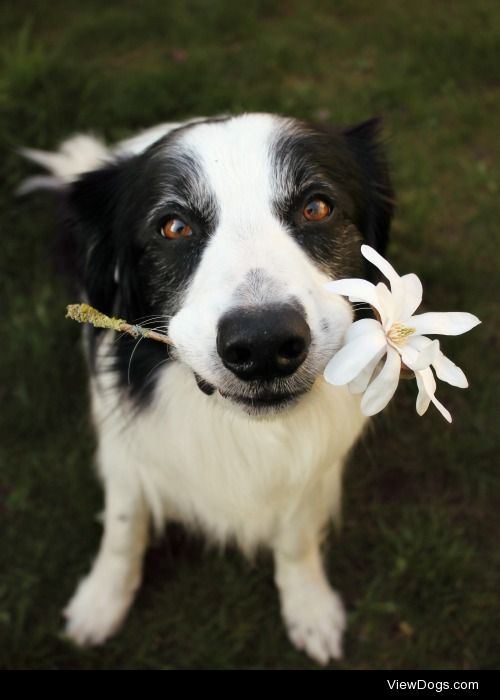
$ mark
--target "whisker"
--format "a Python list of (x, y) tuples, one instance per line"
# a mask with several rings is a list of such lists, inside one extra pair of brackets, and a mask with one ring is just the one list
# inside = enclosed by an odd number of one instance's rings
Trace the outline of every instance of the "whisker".
[(372, 310), (372, 307), (369, 305), (365, 305), (357, 303), (353, 303), (355, 304), (352, 304), (354, 309), (358, 311), (361, 310)]
[(135, 318), (132, 323), (135, 325), (140, 325), (144, 326), (150, 323), (160, 321), (165, 321), (171, 319), (173, 315), (164, 314), (159, 315), (149, 315)]
[(168, 324), (168, 319), (164, 318), (155, 319), (141, 323), (140, 325), (144, 328), (151, 329), (151, 324), (157, 324), (162, 321), (164, 322), (161, 326), (161, 327), (168, 328), (169, 322)]
[(135, 353), (139, 344), (145, 338), (142, 335), (136, 343), (132, 351), (129, 361), (127, 373), (127, 382), (130, 386), (130, 376), (132, 360)]
[(159, 367), (163, 364), (164, 364), (170, 361), (170, 358), (165, 358), (167, 359), (162, 360), (155, 365), (148, 373), (145, 378), (144, 383), (146, 384), (147, 381), (150, 375)]
[(162, 314), (154, 315), (150, 315), (148, 314), (143, 316), (137, 317), (133, 320), (137, 325), (139, 321), (147, 321), (155, 319), (160, 319), (165, 318), (166, 315)]

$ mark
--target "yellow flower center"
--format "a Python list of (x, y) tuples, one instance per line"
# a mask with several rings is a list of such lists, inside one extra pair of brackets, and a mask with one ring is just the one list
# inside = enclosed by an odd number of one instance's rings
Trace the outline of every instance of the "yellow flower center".
[(393, 343), (400, 346), (405, 344), (408, 337), (416, 332), (416, 328), (407, 327), (399, 323), (394, 323), (390, 329), (387, 334), (388, 339)]

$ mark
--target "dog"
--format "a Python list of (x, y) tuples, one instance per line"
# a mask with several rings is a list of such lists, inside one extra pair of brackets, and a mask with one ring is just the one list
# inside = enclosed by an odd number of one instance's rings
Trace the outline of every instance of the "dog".
[(322, 563), (321, 546), (328, 523), (339, 514), (343, 465), (365, 426), (357, 395), (325, 383), (321, 374), (339, 347), (355, 313), (348, 300), (325, 290), (327, 280), (369, 275), (359, 251), (363, 241), (384, 254), (393, 210), (393, 196), (387, 163), (379, 143), (379, 121), (374, 119), (347, 128), (315, 125), (276, 115), (253, 113), (159, 125), (111, 148), (93, 136), (78, 135), (64, 142), (56, 154), (26, 149), (23, 154), (48, 169), (52, 175), (32, 178), (21, 188), (52, 187), (62, 191), (68, 207), (67, 221), (81, 298), (105, 313), (167, 333), (176, 345), (168, 351), (160, 344), (86, 326), (83, 339), (90, 372), (92, 417), (98, 437), (97, 466), (105, 491), (104, 531), (98, 556), (65, 609), (67, 638), (80, 645), (100, 645), (120, 628), (140, 584), (143, 559), (151, 525), (159, 532), (169, 520), (202, 531), (213, 543), (236, 543), (248, 556), (262, 546), (272, 551), (283, 619), (292, 643), (322, 665), (341, 657), (346, 618), (341, 599), (328, 582)]

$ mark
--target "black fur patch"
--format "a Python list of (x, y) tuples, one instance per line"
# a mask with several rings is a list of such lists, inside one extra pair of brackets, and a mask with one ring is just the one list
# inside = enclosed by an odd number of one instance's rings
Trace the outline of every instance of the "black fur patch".
[[(86, 174), (72, 186), (69, 199), (73, 232), (78, 250), (78, 275), (89, 303), (105, 313), (153, 328), (167, 324), (168, 318), (178, 311), (180, 297), (197, 265), (207, 241), (217, 224), (217, 206), (206, 182), (199, 178), (201, 167), (190, 154), (173, 156), (169, 151), (170, 139), (166, 137), (143, 154)], [(138, 341), (126, 335), (117, 337), (113, 347), (113, 369), (117, 369), (120, 386), (138, 400), (148, 400), (155, 383), (156, 370), (169, 358), (168, 351), (159, 343)], [(164, 239), (160, 233), (162, 224), (171, 218), (182, 218), (193, 230), (192, 236), (175, 240)], [(91, 365), (95, 367), (95, 354), (102, 331), (93, 328), (89, 340)]]
[[(276, 182), (275, 210), (282, 221), (314, 261), (333, 277), (369, 276), (370, 272), (358, 249), (363, 240), (383, 254), (386, 248), (393, 207), (393, 196), (386, 164), (377, 142), (378, 120), (370, 120), (359, 125), (345, 129), (293, 124), (290, 130), (278, 138), (274, 145), (272, 156)], [(311, 222), (304, 219), (303, 210), (307, 202), (316, 195), (332, 206), (332, 214), (325, 221)]]

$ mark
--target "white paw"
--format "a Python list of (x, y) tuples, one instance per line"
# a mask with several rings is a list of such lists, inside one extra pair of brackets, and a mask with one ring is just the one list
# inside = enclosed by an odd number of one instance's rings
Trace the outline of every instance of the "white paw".
[(63, 612), (66, 619), (64, 636), (79, 646), (89, 646), (98, 645), (104, 642), (119, 629), (131, 605), (137, 585), (131, 586), (123, 586), (123, 579), (118, 581), (104, 571), (95, 570), (80, 582), (74, 595)]
[(299, 588), (295, 587), (289, 588), (282, 592), (282, 611), (289, 636), (292, 642), (298, 649), (302, 650), (320, 664), (325, 665), (332, 659), (340, 659), (342, 655), (342, 640), (346, 625), (346, 615), (343, 604), (339, 596), (324, 581), (318, 581)]

